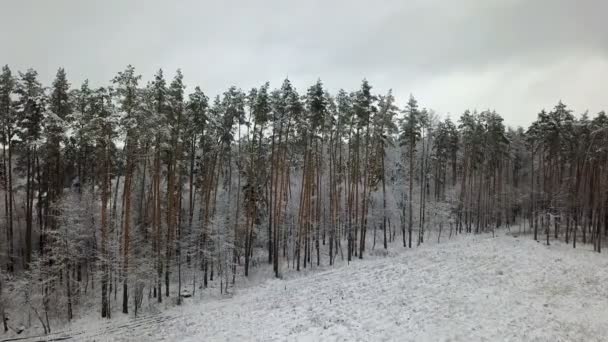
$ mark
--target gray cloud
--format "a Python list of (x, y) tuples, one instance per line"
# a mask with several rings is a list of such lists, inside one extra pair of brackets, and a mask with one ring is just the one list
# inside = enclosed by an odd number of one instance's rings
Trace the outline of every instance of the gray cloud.
[(32, 67), (38, 70), (43, 81), (49, 84), (58, 66), (64, 66), (74, 86), (86, 78), (96, 85), (106, 84), (116, 73), (130, 63), (147, 79), (161, 66), (169, 74), (178, 68), (183, 68), (187, 85), (200, 85), (211, 94), (219, 93), (234, 83), (245, 88), (259, 85), (268, 80), (277, 86), (287, 74), (301, 91), (320, 77), (330, 89), (358, 87), (360, 80), (366, 76), (380, 93), (392, 88), (402, 103), (411, 92), (415, 94), (423, 105), (457, 117), (465, 108), (497, 109), (511, 125), (528, 124), (540, 109), (552, 107), (560, 98), (580, 112), (586, 109), (596, 112), (608, 107), (608, 101), (600, 89), (608, 74), (608, 31), (604, 28), (603, 17), (608, 11), (608, 2), (593, 0), (549, 0), (379, 1), (373, 4), (368, 1), (237, 1), (216, 3), (204, 1), (81, 1), (75, 0), (31, 1), (4, 1), (0, 10), (0, 64), (9, 64), (15, 71)]

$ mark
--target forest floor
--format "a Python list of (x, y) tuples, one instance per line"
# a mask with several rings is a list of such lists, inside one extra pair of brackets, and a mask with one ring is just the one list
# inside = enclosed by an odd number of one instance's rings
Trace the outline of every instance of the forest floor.
[(67, 330), (45, 337), (24, 340), (133, 341), (413, 341), (598, 341), (608, 339), (608, 256), (591, 252), (592, 245), (579, 245), (576, 249), (554, 240), (550, 246), (533, 240), (528, 236), (498, 232), (495, 238), (490, 234), (456, 236), (449, 241), (378, 255), (333, 268), (317, 269), (304, 275), (286, 272), (284, 279), (271, 279), (239, 289), (230, 296), (200, 301), (192, 297), (182, 306), (135, 318), (100, 322), (77, 321)]

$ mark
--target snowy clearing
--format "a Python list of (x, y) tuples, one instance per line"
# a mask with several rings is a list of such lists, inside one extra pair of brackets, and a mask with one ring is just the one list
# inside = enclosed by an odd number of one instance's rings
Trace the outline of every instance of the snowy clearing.
[(269, 280), (259, 285), (240, 290), (232, 297), (192, 303), (153, 316), (108, 323), (90, 329), (78, 322), (72, 325), (72, 330), (54, 334), (44, 339), (62, 339), (108, 341), (149, 341), (153, 340), (180, 341), (405, 341), (480, 341), (515, 340), (538, 341), (600, 341), (608, 337), (608, 258), (603, 254), (592, 253), (587, 246), (575, 249), (555, 241), (550, 247), (533, 241), (528, 236), (501, 235), (494, 238), (490, 235), (460, 236), (448, 242), (403, 251), (394, 256), (372, 258), (302, 276), (289, 275), (286, 280)]

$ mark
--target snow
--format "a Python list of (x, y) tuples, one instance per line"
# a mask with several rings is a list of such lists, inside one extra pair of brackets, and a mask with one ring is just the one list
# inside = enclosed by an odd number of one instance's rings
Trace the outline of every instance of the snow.
[(392, 246), (400, 252), (355, 261), (346, 265), (309, 272), (305, 276), (289, 271), (283, 279), (272, 279), (237, 291), (233, 296), (199, 301), (197, 296), (186, 300), (186, 304), (157, 314), (96, 324), (73, 324), (70, 330), (49, 337), (73, 336), (75, 340), (117, 341), (438, 341), (600, 341), (608, 337), (608, 259), (605, 254), (593, 253), (588, 245), (576, 249), (556, 241), (550, 246), (532, 240), (530, 236), (500, 233), (494, 238), (490, 235), (462, 235), (440, 244), (425, 245), (410, 250)]

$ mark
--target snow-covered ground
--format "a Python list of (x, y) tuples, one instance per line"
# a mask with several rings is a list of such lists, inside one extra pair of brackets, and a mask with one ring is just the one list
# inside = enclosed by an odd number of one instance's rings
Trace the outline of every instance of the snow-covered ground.
[(272, 279), (238, 291), (234, 296), (185, 304), (154, 315), (97, 325), (93, 328), (74, 324), (70, 330), (50, 336), (56, 338), (71, 336), (73, 340), (121, 341), (411, 341), (599, 341), (608, 339), (608, 258), (603, 254), (592, 253), (589, 246), (579, 246), (577, 250), (556, 241), (550, 246), (532, 241), (530, 237), (499, 234), (494, 239), (491, 235), (459, 236), (448, 242), (400, 251), (389, 256), (357, 260), (348, 265), (327, 268), (301, 276), (289, 272), (283, 280)]

